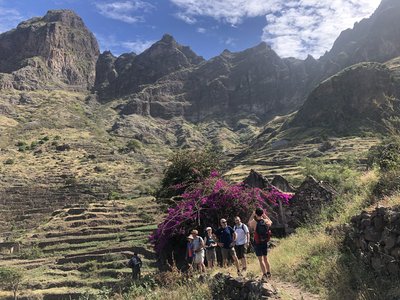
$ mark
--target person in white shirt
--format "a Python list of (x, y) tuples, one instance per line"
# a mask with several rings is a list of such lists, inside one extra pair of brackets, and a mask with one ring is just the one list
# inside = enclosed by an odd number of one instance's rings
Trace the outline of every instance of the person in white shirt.
[(249, 230), (247, 225), (242, 223), (240, 217), (236, 215), (235, 219), (235, 223), (234, 230), (237, 236), (237, 238), (235, 244), (235, 249), (238, 259), (241, 260), (242, 267), (242, 271), (246, 271), (247, 267), (247, 263), (245, 255), (249, 246), (250, 239), (250, 235)]

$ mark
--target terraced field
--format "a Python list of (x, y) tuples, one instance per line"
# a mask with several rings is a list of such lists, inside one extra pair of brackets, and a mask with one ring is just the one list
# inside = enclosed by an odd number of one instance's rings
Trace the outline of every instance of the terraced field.
[[(231, 164), (231, 169), (225, 174), (228, 179), (234, 182), (240, 182), (247, 176), (251, 169), (257, 170), (271, 180), (275, 175), (280, 175), (295, 181), (300, 177), (301, 168), (298, 164), (303, 158), (310, 157), (318, 157), (328, 162), (338, 161), (349, 155), (364, 156), (371, 146), (378, 144), (381, 141), (377, 138), (346, 137), (344, 138), (330, 138), (328, 142), (332, 145), (332, 148), (322, 151), (320, 151), (324, 143), (318, 139), (309, 141), (308, 143), (292, 141), (285, 139), (281, 139), (274, 142), (270, 142), (260, 146), (240, 160), (234, 160)], [(364, 162), (361, 159), (359, 167), (363, 167)]]
[[(73, 205), (54, 211), (51, 219), (20, 239), (21, 249), (19, 253), (0, 255), (0, 262), (2, 266), (18, 268), (24, 271), (24, 279), (21, 290), (21, 296), (29, 296), (40, 295), (47, 299), (73, 299), (85, 294), (97, 294), (104, 288), (118, 287), (119, 282), (130, 275), (131, 270), (126, 267), (126, 262), (135, 250), (143, 259), (143, 272), (153, 271), (156, 267), (156, 258), (147, 240), (148, 235), (155, 229), (162, 212), (151, 196), (129, 200), (103, 201), (83, 205)], [(0, 292), (0, 298), (12, 295), (7, 292)]]

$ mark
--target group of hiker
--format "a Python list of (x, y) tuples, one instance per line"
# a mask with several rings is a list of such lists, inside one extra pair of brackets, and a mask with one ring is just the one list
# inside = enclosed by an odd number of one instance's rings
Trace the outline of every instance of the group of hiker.
[[(206, 259), (208, 268), (216, 267), (217, 261), (217, 254), (216, 250), (219, 246), (222, 259), (222, 266), (227, 267), (230, 258), (236, 267), (239, 276), (247, 270), (247, 265), (246, 254), (251, 245), (253, 246), (255, 253), (258, 258), (261, 270), (263, 274), (262, 279), (266, 280), (271, 277), (270, 266), (268, 260), (268, 243), (270, 235), (270, 227), (272, 222), (265, 213), (262, 208), (257, 208), (251, 216), (247, 226), (242, 222), (239, 216), (234, 217), (235, 226), (232, 227), (227, 224), (227, 220), (223, 218), (220, 221), (220, 226), (214, 233), (212, 227), (207, 227), (204, 239), (199, 235), (198, 230), (192, 230), (190, 235), (187, 238), (187, 242), (186, 259), (190, 268), (194, 268), (201, 272), (206, 272), (205, 261)], [(255, 233), (253, 243), (250, 243), (250, 231)]]
[[(247, 270), (247, 263), (246, 256), (251, 244), (258, 259), (262, 273), (262, 279), (266, 280), (271, 277), (270, 266), (268, 259), (268, 243), (270, 236), (270, 227), (272, 223), (262, 208), (257, 208), (252, 214), (247, 225), (242, 222), (239, 216), (234, 217), (235, 226), (229, 226), (225, 218), (220, 219), (220, 226), (214, 233), (212, 227), (207, 227), (204, 239), (199, 235), (198, 230), (193, 229), (187, 239), (186, 259), (190, 267), (202, 272), (206, 271), (205, 260), (209, 269), (217, 265), (217, 247), (219, 247), (222, 259), (222, 266), (226, 268), (230, 259), (232, 260), (237, 270), (238, 276), (242, 276), (242, 273)], [(142, 261), (136, 252), (127, 264), (132, 268), (132, 276), (134, 280), (139, 279)], [(250, 240), (250, 232), (254, 233), (253, 244)]]

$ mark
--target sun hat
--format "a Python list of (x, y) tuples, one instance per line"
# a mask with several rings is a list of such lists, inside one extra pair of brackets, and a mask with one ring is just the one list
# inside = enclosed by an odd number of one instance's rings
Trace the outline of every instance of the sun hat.
[(211, 230), (213, 229), (211, 227), (207, 227), (206, 230), (206, 231)]
[(188, 239), (194, 239), (191, 233), (187, 238)]

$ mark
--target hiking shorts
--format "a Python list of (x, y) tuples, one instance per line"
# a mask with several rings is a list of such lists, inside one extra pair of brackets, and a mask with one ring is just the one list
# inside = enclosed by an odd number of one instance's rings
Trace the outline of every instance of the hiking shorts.
[(200, 251), (195, 253), (194, 259), (193, 263), (196, 264), (204, 263), (204, 250), (202, 250)]
[(268, 250), (268, 244), (266, 243), (262, 243), (264, 244), (254, 244), (254, 249), (257, 257), (263, 256), (267, 256)]
[(206, 251), (206, 255), (207, 261), (216, 261), (216, 252), (215, 248), (211, 248), (213, 249), (207, 249)]
[(226, 260), (230, 257), (228, 256), (232, 256), (232, 257), (236, 255), (236, 253), (234, 247), (228, 248), (223, 248), (222, 246), (221, 251), (221, 252), (223, 260)]
[(235, 245), (235, 249), (238, 259), (240, 259), (244, 258), (246, 250), (244, 243), (243, 245)]

